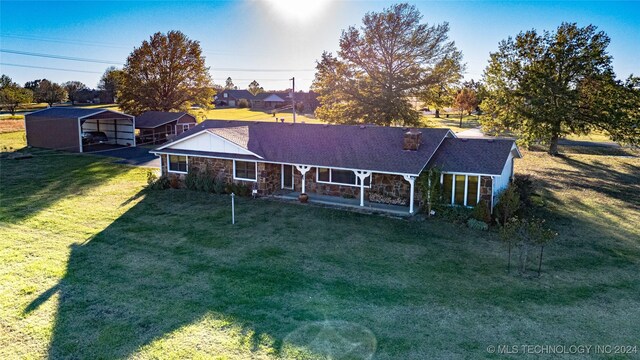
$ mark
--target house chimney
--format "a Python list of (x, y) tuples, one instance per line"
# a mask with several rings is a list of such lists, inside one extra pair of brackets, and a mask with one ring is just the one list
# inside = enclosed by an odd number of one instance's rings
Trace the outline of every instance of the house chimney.
[(422, 137), (422, 133), (418, 130), (412, 129), (404, 133), (403, 148), (405, 150), (417, 151), (421, 145)]

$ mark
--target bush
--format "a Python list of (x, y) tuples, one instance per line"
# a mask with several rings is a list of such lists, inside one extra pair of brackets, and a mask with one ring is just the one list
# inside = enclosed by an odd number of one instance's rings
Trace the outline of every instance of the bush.
[(230, 183), (225, 185), (225, 192), (228, 194), (234, 193), (236, 195), (244, 197), (251, 195), (251, 189), (247, 186), (243, 184)]
[(439, 216), (449, 221), (462, 224), (465, 224), (471, 216), (473, 210), (462, 206), (455, 206), (439, 205), (435, 210), (437, 216)]
[(250, 104), (248, 100), (246, 99), (239, 99), (237, 105), (238, 108), (249, 108), (250, 106)]
[(490, 224), (492, 221), (492, 216), (489, 204), (485, 200), (481, 200), (474, 208), (471, 215), (472, 219), (483, 222), (486, 224)]
[(494, 207), (496, 220), (500, 225), (504, 225), (509, 219), (513, 217), (520, 208), (520, 196), (516, 186), (512, 183), (503, 191), (498, 195), (496, 204)]
[(187, 189), (192, 190), (198, 190), (197, 181), (198, 183), (198, 176), (195, 172), (190, 170), (185, 176), (185, 181), (184, 179), (185, 186)]
[(224, 194), (226, 186), (226, 184), (224, 178), (221, 176), (219, 176), (215, 178), (213, 185), (213, 192), (215, 192), (217, 194)]
[(521, 207), (528, 207), (532, 205), (532, 197), (534, 194), (534, 186), (532, 181), (529, 175), (516, 175), (514, 178), (513, 183), (516, 187), (520, 199), (520, 203)]
[(485, 231), (488, 230), (489, 226), (486, 222), (472, 218), (471, 218), (467, 220), (467, 225), (470, 229), (479, 230)]
[(164, 175), (158, 177), (154, 172), (150, 171), (147, 174), (147, 184), (148, 184), (147, 188), (154, 190), (162, 190), (167, 189), (170, 187), (170, 183), (168, 177)]

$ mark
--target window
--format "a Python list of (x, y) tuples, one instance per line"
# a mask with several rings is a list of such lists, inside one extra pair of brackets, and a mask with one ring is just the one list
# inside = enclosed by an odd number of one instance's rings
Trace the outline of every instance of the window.
[(182, 124), (182, 130), (183, 132), (189, 130), (189, 124)]
[(180, 173), (187, 173), (187, 156), (169, 155), (169, 159), (168, 170), (169, 172)]
[(469, 206), (473, 206), (477, 205), (478, 194), (479, 186), (479, 176), (468, 176), (467, 185), (467, 200), (466, 205)]
[(443, 199), (446, 203), (458, 205), (471, 206), (477, 205), (479, 196), (479, 190), (480, 176), (463, 175), (443, 174), (442, 178), (443, 184)]
[(449, 174), (443, 174), (443, 201), (450, 204), (452, 201), (452, 193), (453, 175)]
[(465, 176), (463, 175), (455, 175), (455, 187), (454, 204), (460, 205), (464, 205), (464, 200), (465, 200), (464, 196), (465, 192)]
[(257, 162), (238, 161), (234, 161), (234, 179), (253, 181), (257, 181)]
[(228, 98), (228, 93), (224, 93), (223, 96), (224, 98)]
[(330, 169), (328, 168), (318, 168), (318, 171), (317, 180), (323, 182), (330, 182)]
[[(354, 171), (350, 170), (345, 170), (326, 168), (318, 168), (316, 181), (322, 183), (326, 183), (342, 185), (355, 186), (360, 186), (360, 179), (355, 175)], [(370, 187), (371, 176), (369, 176), (364, 179), (364, 187)]]

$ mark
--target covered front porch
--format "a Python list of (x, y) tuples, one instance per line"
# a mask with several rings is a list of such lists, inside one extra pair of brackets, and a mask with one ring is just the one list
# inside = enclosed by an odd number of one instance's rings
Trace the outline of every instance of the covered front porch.
[(415, 185), (416, 176), (394, 173), (381, 173), (365, 170), (338, 168), (319, 167), (304, 165), (288, 165), (282, 164), (282, 183), (281, 190), (292, 190), (287, 196), (297, 199), (299, 194), (304, 193), (308, 195), (311, 202), (354, 208), (370, 211), (372, 210), (406, 216), (412, 215), (416, 212), (415, 205), (417, 199)]
[[(368, 213), (379, 213), (396, 216), (405, 217), (409, 217), (413, 215), (413, 213), (409, 213), (407, 206), (385, 204), (366, 201), (365, 200), (362, 206), (359, 199), (338, 197), (336, 196), (324, 195), (313, 193), (306, 193), (309, 197), (308, 202), (312, 204), (324, 205), (332, 207), (347, 208), (353, 210), (357, 210)], [(272, 196), (276, 198), (289, 201), (299, 201), (298, 197), (302, 193), (294, 191), (281, 190)]]

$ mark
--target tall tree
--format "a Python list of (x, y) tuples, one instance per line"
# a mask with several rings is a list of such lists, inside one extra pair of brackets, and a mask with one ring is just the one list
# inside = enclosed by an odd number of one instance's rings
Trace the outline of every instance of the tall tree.
[(124, 69), (123, 84), (118, 101), (123, 111), (136, 114), (149, 110), (169, 111), (174, 110), (186, 110), (193, 104), (208, 107), (215, 93), (212, 80), (205, 62), (199, 42), (190, 39), (180, 31), (170, 31), (166, 34), (156, 33), (147, 41), (143, 41), (142, 45), (134, 50), (128, 58)]
[(68, 95), (68, 99), (72, 102), (72, 105), (75, 105), (75, 103), (78, 99), (78, 92), (87, 88), (86, 85), (79, 81), (69, 81), (62, 84)]
[(40, 81), (36, 94), (35, 92), (36, 101), (42, 102), (46, 102), (50, 107), (55, 103), (63, 102), (67, 100), (67, 93), (63, 86), (57, 83), (52, 82), (46, 79)]
[(36, 93), (40, 83), (43, 80), (37, 79), (35, 80), (26, 82), (24, 86), (24, 88), (31, 90), (34, 94)]
[(248, 91), (254, 96), (262, 92), (264, 92), (264, 88), (260, 86), (260, 84), (255, 80), (254, 80), (249, 84), (248, 89)]
[(231, 77), (230, 77), (228, 77), (225, 82), (225, 87), (223, 87), (227, 90), (235, 90), (239, 88), (233, 83), (233, 81)]
[(558, 139), (569, 134), (587, 134), (595, 129), (604, 130), (615, 140), (638, 144), (638, 118), (630, 118), (633, 108), (637, 108), (640, 104), (633, 104), (633, 96), (628, 96), (623, 84), (615, 79), (610, 56), (606, 51), (610, 41), (609, 37), (594, 26), (579, 27), (573, 23), (563, 23), (553, 32), (537, 33), (534, 29), (500, 42), (498, 51), (491, 54), (490, 63), (484, 73), (487, 95), (482, 107), (491, 115), (483, 118), (483, 127), (497, 131), (511, 130), (519, 133), (523, 142), (543, 141), (549, 144), (549, 154), (558, 154)]
[(440, 66), (435, 68), (432, 75), (432, 82), (421, 90), (419, 94), (420, 100), (427, 105), (434, 108), (436, 118), (440, 118), (440, 110), (455, 105), (456, 90), (462, 78), (462, 73), (465, 67), (462, 63), (462, 53), (457, 51), (451, 54), (441, 62)]
[(378, 13), (374, 12), (368, 13), (363, 17), (363, 25), (359, 28), (352, 26), (343, 32), (340, 39), (340, 49), (336, 57), (326, 51), (316, 66), (317, 71), (312, 89), (319, 94), (320, 107), (316, 109), (316, 115), (324, 120), (335, 123), (356, 123), (361, 122), (385, 125), (398, 124), (415, 125), (420, 122), (419, 112), (411, 105), (410, 98), (439, 80), (438, 73), (448, 59), (458, 58), (460, 53), (448, 38), (448, 23), (432, 26), (421, 22), (422, 17), (416, 7), (408, 4), (396, 4)]
[(3, 74), (0, 78), (0, 106), (9, 110), (12, 115), (15, 115), (16, 109), (25, 104), (33, 102), (33, 93), (31, 90), (20, 87), (17, 83), (13, 82), (11, 78)]
[(456, 108), (460, 111), (460, 127), (462, 127), (462, 123), (464, 112), (470, 113), (475, 110), (478, 104), (477, 93), (472, 89), (463, 87), (458, 93), (455, 99), (455, 104)]
[(109, 103), (115, 103), (122, 87), (124, 71), (115, 67), (116, 66), (112, 66), (107, 68), (101, 78), (98, 84), (98, 89), (104, 92), (107, 96)]

